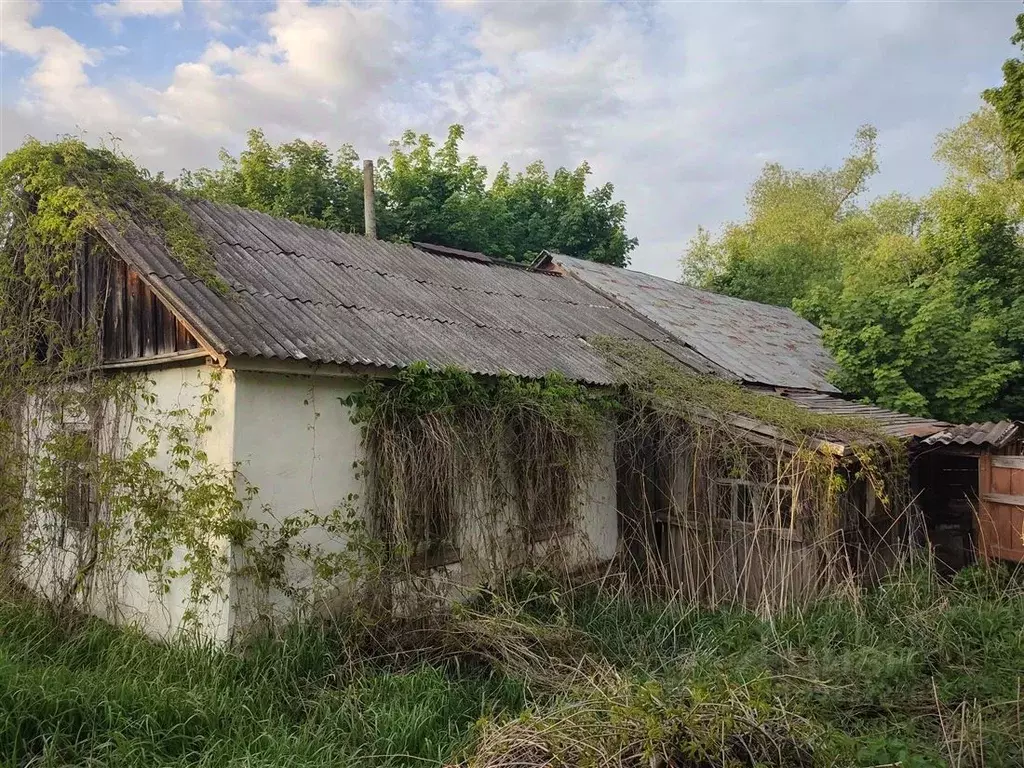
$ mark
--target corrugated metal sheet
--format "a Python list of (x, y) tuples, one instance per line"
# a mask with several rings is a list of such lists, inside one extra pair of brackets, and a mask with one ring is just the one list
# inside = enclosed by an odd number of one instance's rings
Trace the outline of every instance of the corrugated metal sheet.
[(875, 406), (848, 401), (834, 395), (815, 392), (780, 390), (776, 393), (800, 406), (819, 413), (869, 419), (877, 424), (886, 433), (895, 436), (909, 438), (921, 438), (933, 435), (949, 428), (949, 423), (904, 414)]
[(314, 228), (236, 207), (190, 200), (183, 203), (211, 245), (217, 270), (231, 289), (223, 296), (186, 274), (157, 237), (131, 224), (122, 231), (106, 225), (100, 230), (117, 253), (152, 282), (174, 308), (221, 354), (303, 360), (318, 363), (360, 364), (392, 368), (423, 360), (434, 366), (453, 365), (482, 374), (511, 373), (534, 378), (555, 370), (575, 379), (595, 383), (614, 382), (602, 355), (584, 340), (598, 335), (651, 342), (699, 372), (719, 374), (720, 370), (658, 328), (572, 279), (503, 266), (502, 262), (467, 258), (463, 253), (444, 255), (407, 246)]
[(825, 377), (835, 364), (822, 345), (819, 330), (789, 309), (761, 304), (698, 290), (672, 281), (642, 273), (581, 260), (557, 254), (548, 254), (562, 269), (603, 294), (649, 319), (704, 357), (748, 383), (831, 392), (839, 392)]
[(1021, 438), (1021, 423), (1012, 421), (974, 423), (970, 424), (953, 426), (927, 438), (923, 442), (929, 445), (940, 446), (954, 446), (996, 448), (1001, 448), (1016, 440)]

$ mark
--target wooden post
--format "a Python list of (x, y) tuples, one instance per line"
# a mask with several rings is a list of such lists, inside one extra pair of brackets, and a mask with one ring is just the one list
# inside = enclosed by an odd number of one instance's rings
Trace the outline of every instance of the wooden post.
[(372, 160), (368, 159), (364, 161), (363, 173), (364, 191), (364, 210), (365, 236), (371, 239), (376, 239), (375, 208), (374, 169)]
[(982, 560), (986, 561), (990, 559), (990, 548), (994, 545), (999, 545), (998, 537), (991, 515), (991, 510), (985, 498), (992, 491), (992, 456), (986, 452), (980, 455), (978, 459), (979, 477), (977, 506), (975, 522), (976, 537), (976, 557), (979, 553)]

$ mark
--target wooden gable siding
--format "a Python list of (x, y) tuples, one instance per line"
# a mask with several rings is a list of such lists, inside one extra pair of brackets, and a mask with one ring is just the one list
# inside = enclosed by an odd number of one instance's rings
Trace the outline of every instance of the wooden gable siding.
[(99, 331), (101, 360), (105, 364), (142, 361), (199, 351), (202, 345), (175, 314), (150, 288), (142, 277), (122, 260), (112, 255), (104, 248), (93, 242), (88, 244), (79, 263), (77, 306), (77, 315)]

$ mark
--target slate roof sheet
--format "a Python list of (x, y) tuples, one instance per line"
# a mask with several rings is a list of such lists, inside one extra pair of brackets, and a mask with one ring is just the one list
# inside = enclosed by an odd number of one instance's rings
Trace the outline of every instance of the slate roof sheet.
[(885, 433), (895, 436), (907, 438), (923, 438), (941, 432), (951, 426), (946, 422), (903, 414), (876, 406), (848, 401), (834, 395), (816, 392), (780, 390), (776, 393), (798, 405), (818, 413), (868, 419), (876, 423)]
[(656, 327), (576, 281), (553, 275), (508, 267), (495, 260), (478, 260), (309, 227), (246, 209), (202, 201), (182, 202), (211, 245), (216, 270), (231, 288), (222, 296), (198, 279), (188, 276), (158, 238), (133, 224), (121, 229), (106, 224), (100, 231), (117, 253), (150, 281), (166, 299), (220, 354), (396, 368), (421, 360), (438, 367), (451, 364), (482, 375), (505, 372), (536, 378), (554, 370), (579, 381), (609, 385), (614, 379), (603, 358), (585, 339), (606, 336), (651, 342), (699, 372), (720, 373), (716, 367)]
[(1022, 423), (1013, 421), (1002, 421), (1000, 422), (986, 422), (952, 426), (925, 439), (923, 443), (936, 446), (953, 446), (1002, 448), (1014, 441), (1021, 439), (1022, 431)]
[(825, 377), (835, 364), (821, 343), (819, 329), (789, 309), (734, 298), (699, 290), (664, 278), (551, 253), (548, 257), (562, 269), (611, 299), (647, 318), (707, 359), (747, 383), (831, 392), (839, 392)]

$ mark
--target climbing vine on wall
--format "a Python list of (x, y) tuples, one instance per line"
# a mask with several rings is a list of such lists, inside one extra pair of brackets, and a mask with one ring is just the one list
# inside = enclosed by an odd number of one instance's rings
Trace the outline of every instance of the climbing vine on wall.
[(649, 571), (653, 533), (647, 521), (661, 519), (670, 526), (684, 555), (668, 565), (687, 597), (711, 602), (744, 600), (769, 613), (860, 577), (869, 559), (895, 556), (908, 535), (908, 466), (906, 446), (869, 420), (813, 412), (772, 393), (756, 391), (728, 381), (691, 373), (654, 348), (603, 337), (594, 341), (616, 373), (620, 388), (618, 459), (621, 476), (635, 478), (622, 512), (632, 553)]
[[(130, 224), (160, 237), (183, 267), (218, 291), (225, 287), (214, 270), (209, 248), (168, 186), (149, 175), (112, 147), (93, 148), (73, 137), (49, 143), (30, 140), (0, 160), (0, 477), (1, 574), (6, 578), (18, 571), (23, 581), (34, 566), (43, 569), (49, 595), (57, 605), (78, 604), (95, 585), (96, 573), (115, 582), (126, 570), (146, 574), (157, 591), (166, 591), (174, 576), (189, 575), (192, 602), (202, 603), (218, 588), (224, 552), (219, 540), (240, 534), (233, 528), (247, 493), (237, 493), (235, 472), (211, 463), (203, 448), (214, 410), (216, 376), (197, 397), (197, 408), (159, 412), (145, 377), (107, 374), (101, 367), (99, 343), (102, 306), (87, 307), (79, 300), (86, 248), (105, 227), (123, 232)], [(165, 467), (157, 456), (172, 457)]]

